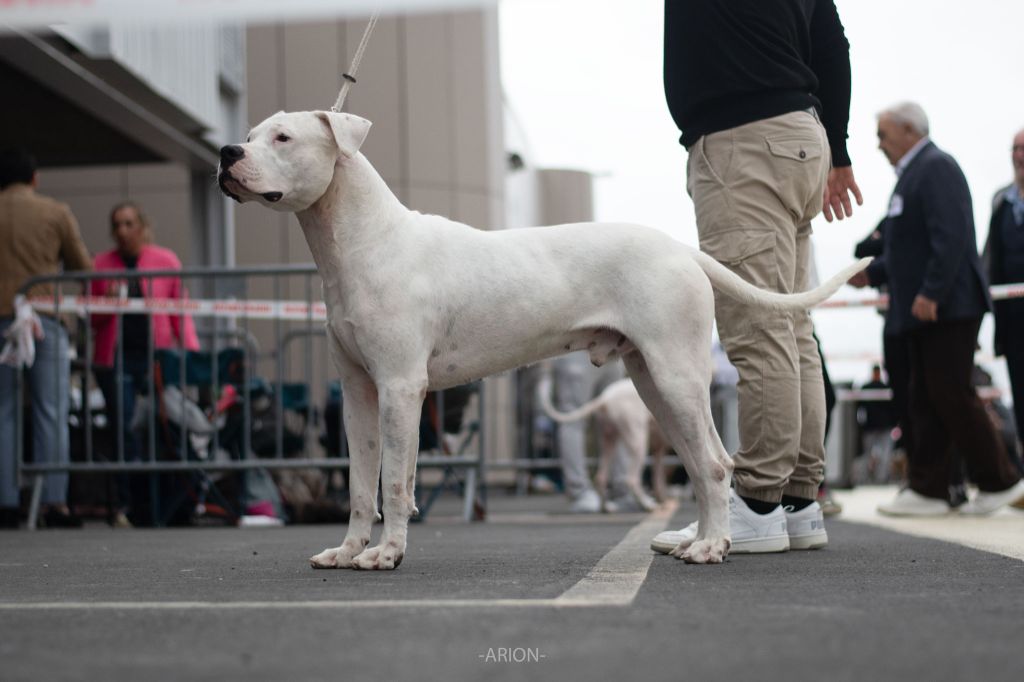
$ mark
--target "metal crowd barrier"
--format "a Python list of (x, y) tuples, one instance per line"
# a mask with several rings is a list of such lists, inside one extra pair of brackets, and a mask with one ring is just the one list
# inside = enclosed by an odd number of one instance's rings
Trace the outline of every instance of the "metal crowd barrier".
[[(166, 271), (73, 273), (30, 279), (19, 291), (26, 293), (41, 282), (55, 285), (53, 296), (29, 298), (35, 309), (58, 316), (70, 314), (79, 322), (76, 349), (83, 349), (74, 364), (82, 398), (77, 415), (84, 426), (80, 439), (81, 456), (68, 463), (25, 459), (22, 404), (19, 399), (15, 442), (18, 474), (34, 480), (29, 526), (34, 528), (44, 474), (57, 472), (88, 473), (249, 471), (256, 469), (347, 469), (349, 465), (343, 425), (338, 424), (337, 456), (312, 455), (321, 448), (315, 437), (323, 421), (314, 396), (327, 396), (328, 376), (334, 373), (324, 346), (319, 354), (313, 352), (314, 344), (325, 344), (323, 324), (327, 314), (323, 304), (314, 300), (314, 265), (235, 268), (192, 268)], [(181, 323), (187, 314), (195, 318), (211, 366), (218, 368), (222, 353), (235, 354), (244, 375), (232, 384), (240, 393), (243, 414), (238, 455), (228, 459), (190, 456), (189, 428), (179, 429), (174, 456), (168, 457), (166, 443), (157, 444), (157, 409), (146, 411), (148, 441), (142, 459), (126, 460), (122, 429), (116, 427), (115, 456), (96, 457), (90, 404), (92, 340), (89, 330), (93, 314), (114, 314), (120, 327), (127, 313), (177, 315)], [(484, 467), (483, 390), (478, 391), (478, 415), (469, 435), (478, 438), (476, 454), (420, 455), (418, 465), (445, 469), (441, 486), (448, 485), (451, 472), (463, 470), (463, 518), (470, 520), (485, 495)], [(177, 278), (207, 298), (175, 300), (127, 298), (127, 283), (133, 280), (150, 281), (163, 277)], [(255, 393), (274, 402), (273, 454), (259, 458), (252, 450), (253, 402)], [(520, 438), (519, 456), (508, 461), (487, 463), (487, 468), (522, 472), (559, 468), (558, 458), (538, 457), (531, 443)], [(841, 392), (838, 420), (841, 448), (838, 458), (839, 483), (846, 479), (855, 444), (855, 420), (846, 419), (851, 397)], [(302, 456), (290, 457), (285, 454), (285, 413), (301, 415)], [(190, 359), (178, 340), (177, 371), (169, 366), (178, 386), (184, 407)], [(863, 297), (825, 302), (822, 308), (885, 307), (886, 296)], [(85, 290), (93, 280), (114, 280), (120, 283), (116, 296), (90, 297)], [(993, 299), (1024, 297), (1024, 283), (992, 286)], [(150, 337), (147, 372), (152, 396), (157, 354)], [(220, 371), (211, 371), (208, 389), (216, 397), (224, 381)], [(209, 451), (216, 455), (221, 445), (219, 431), (214, 430)], [(123, 359), (119, 351), (114, 364), (119, 382), (123, 380)], [(440, 391), (434, 398), (443, 422), (444, 393)], [(421, 511), (428, 510), (440, 488), (434, 489)], [(293, 363), (302, 365), (300, 381), (294, 381)], [(285, 298), (286, 294), (299, 291), (302, 299)], [(270, 367), (270, 382), (263, 377), (263, 367)], [(434, 431), (443, 435), (443, 424), (437, 423)], [(266, 298), (251, 295), (258, 287)], [(301, 342), (302, 348), (294, 352), (293, 346)]]
[[(77, 387), (81, 400), (71, 410), (71, 419), (79, 425), (77, 439), (63, 428), (58, 430), (58, 450), (74, 450), (66, 462), (59, 455), (26, 457), (23, 404), (24, 370), (17, 372), (17, 418), (14, 448), (18, 479), (33, 479), (28, 528), (35, 528), (46, 474), (99, 473), (107, 474), (189, 472), (202, 476), (205, 487), (209, 472), (297, 469), (343, 470), (350, 466), (339, 404), (336, 448), (319, 437), (328, 427), (323, 417), (335, 370), (329, 360), (323, 323), (326, 318), (325, 304), (314, 300), (315, 265), (232, 268), (189, 268), (178, 270), (78, 272), (31, 278), (20, 289), (37, 312), (62, 318), (69, 330), (72, 376), (68, 392)], [(146, 440), (138, 459), (127, 458), (122, 421), (133, 417), (123, 411), (125, 372), (122, 335), (125, 314), (177, 316), (179, 330), (184, 330), (186, 315), (194, 319), (201, 342), (199, 352), (185, 350), (180, 332), (173, 348), (156, 348), (150, 323), (145, 373), (149, 401), (145, 414)], [(469, 420), (477, 452), (468, 452), (469, 437), (464, 438), (458, 453), (444, 454), (444, 392), (434, 394), (439, 418), (433, 422), (441, 454), (419, 453), (418, 466), (444, 469), (443, 486), (455, 479), (463, 493), (463, 517), (469, 521), (483, 501), (483, 390), (478, 388), (477, 416)], [(115, 315), (117, 336), (114, 364), (118, 423), (105, 425), (108, 447), (97, 448), (96, 431), (103, 431), (103, 418), (91, 405), (95, 390), (92, 325), (95, 315)], [(128, 298), (128, 283), (138, 281), (150, 292), (154, 279), (180, 279), (186, 299)], [(184, 416), (197, 407), (213, 426), (205, 448), (199, 447), (197, 422), (184, 417), (167, 428), (175, 403), (167, 398), (168, 387), (176, 387), (177, 413)], [(273, 451), (257, 457), (251, 440), (262, 419), (273, 421)], [(223, 425), (232, 420), (216, 412), (217, 401), (233, 392), (236, 408), (231, 410), (236, 433), (227, 436)], [(89, 296), (90, 284), (95, 281), (115, 282), (116, 296)], [(289, 454), (285, 443), (288, 435), (301, 437), (301, 452)], [(31, 297), (32, 288), (43, 283), (53, 287), (52, 295)], [(150, 504), (157, 505), (159, 497), (152, 485)], [(296, 290), (303, 296), (298, 300), (283, 298)], [(254, 298), (253, 291), (270, 294), (269, 298)], [(430, 505), (419, 504), (422, 518)], [(59, 377), (53, 390), (62, 391)]]

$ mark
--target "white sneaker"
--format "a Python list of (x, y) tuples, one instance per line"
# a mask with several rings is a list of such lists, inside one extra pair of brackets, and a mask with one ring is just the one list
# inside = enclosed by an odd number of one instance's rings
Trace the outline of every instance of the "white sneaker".
[(959, 513), (966, 515), (985, 515), (993, 513), (1002, 507), (1019, 501), (1024, 500), (1024, 478), (1008, 489), (1000, 492), (978, 492), (976, 496), (958, 508)]
[[(790, 539), (787, 530), (787, 515), (780, 506), (768, 514), (763, 515), (752, 511), (740, 497), (730, 490), (729, 507), (729, 518), (731, 542), (730, 554), (785, 552), (790, 549)], [(698, 522), (694, 522), (685, 528), (675, 531), (665, 531), (652, 538), (651, 547), (653, 551), (665, 554), (669, 553), (685, 540), (691, 543), (696, 539), (698, 532)]]
[(891, 502), (882, 504), (877, 507), (877, 511), (882, 514), (892, 516), (927, 517), (935, 517), (947, 515), (950, 511), (949, 504), (942, 499), (927, 497), (916, 492), (909, 488), (905, 488), (897, 494)]
[(810, 550), (825, 547), (828, 543), (828, 538), (824, 523), (824, 516), (822, 508), (817, 501), (798, 511), (790, 511), (784, 506), (786, 521), (791, 550)]
[(603, 507), (604, 511), (608, 513), (629, 513), (646, 512), (654, 510), (658, 505), (654, 499), (645, 493), (642, 493), (640, 497), (630, 493), (618, 497), (614, 499), (606, 500)]
[(601, 512), (602, 502), (600, 497), (594, 489), (588, 489), (570, 503), (569, 513), (596, 513)]

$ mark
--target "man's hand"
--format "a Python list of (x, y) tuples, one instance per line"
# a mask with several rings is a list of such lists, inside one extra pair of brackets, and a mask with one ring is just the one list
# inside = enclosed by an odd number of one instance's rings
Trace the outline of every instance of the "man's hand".
[(863, 270), (853, 275), (848, 281), (848, 285), (858, 288), (862, 288), (870, 285), (870, 281), (867, 272)]
[(854, 177), (852, 166), (833, 167), (829, 172), (824, 193), (823, 212), (826, 221), (832, 222), (834, 217), (839, 220), (852, 216), (852, 203), (848, 194), (852, 193), (858, 205), (863, 205), (863, 198)]
[(911, 310), (911, 314), (919, 320), (927, 322), (937, 320), (937, 303), (929, 298), (919, 294), (914, 299)]

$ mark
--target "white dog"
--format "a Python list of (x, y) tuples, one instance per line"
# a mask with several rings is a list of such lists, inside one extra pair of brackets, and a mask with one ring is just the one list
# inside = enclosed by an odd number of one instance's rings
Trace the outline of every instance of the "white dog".
[[(639, 391), (689, 472), (699, 504), (699, 536), (677, 555), (693, 563), (721, 562), (730, 547), (727, 502), (732, 465), (713, 427), (709, 404), (714, 287), (722, 294), (782, 312), (804, 310), (824, 300), (868, 261), (849, 266), (816, 290), (790, 296), (757, 290), (704, 254), (652, 229), (622, 224), (589, 224), (489, 232), (404, 208), (360, 151), (371, 122), (349, 114), (322, 112), (277, 113), (255, 127), (244, 143), (221, 149), (220, 186), (230, 197), (296, 213), (322, 278), (331, 356), (342, 378), (345, 423), (351, 457), (351, 519), (344, 542), (309, 559), (316, 568), (392, 569), (402, 561), (406, 547), (408, 519), (414, 510), (413, 490), (420, 408), (427, 390), (447, 388), (573, 350), (587, 349), (595, 365), (621, 355)], [(376, 511), (377, 482), (382, 473), (384, 526), (378, 545), (368, 547)]]
[[(595, 398), (569, 412), (560, 412), (553, 404), (551, 398), (552, 384), (550, 374), (545, 374), (538, 385), (537, 391), (543, 411), (552, 419), (560, 423), (575, 422), (596, 413), (599, 424), (600, 442), (600, 455), (595, 476), (595, 487), (609, 509), (607, 495), (610, 467), (620, 443), (624, 446), (628, 455), (626, 477), (629, 493), (641, 508), (650, 511), (666, 499), (663, 462), (668, 443), (630, 378), (621, 379), (611, 383)], [(645, 492), (642, 483), (643, 469), (649, 450), (654, 458), (652, 481), (657, 501)]]

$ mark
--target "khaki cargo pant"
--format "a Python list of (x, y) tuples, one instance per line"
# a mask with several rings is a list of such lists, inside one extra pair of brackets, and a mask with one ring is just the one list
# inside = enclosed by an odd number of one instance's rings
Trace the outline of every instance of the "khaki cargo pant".
[[(701, 249), (749, 282), (761, 288), (789, 293), (808, 289), (811, 219), (821, 211), (824, 187), (831, 161), (825, 130), (812, 112), (799, 111), (703, 136), (688, 150), (687, 189), (694, 202)], [(738, 372), (740, 450), (735, 454), (734, 486), (740, 495), (768, 502), (778, 502), (784, 494), (814, 499), (824, 473), (825, 404), (822, 372), (809, 313), (779, 315), (741, 305), (715, 292), (716, 318), (721, 343)]]

